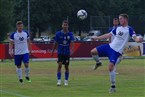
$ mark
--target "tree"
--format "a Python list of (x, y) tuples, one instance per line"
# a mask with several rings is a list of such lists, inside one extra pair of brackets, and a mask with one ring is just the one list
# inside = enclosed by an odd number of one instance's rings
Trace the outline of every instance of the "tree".
[[(43, 31), (48, 30), (48, 28), (52, 28), (51, 29), (54, 34), (56, 31), (61, 29), (61, 26), (62, 20), (67, 19), (67, 17), (68, 17), (70, 25), (70, 30), (72, 31), (76, 31), (80, 30), (89, 31), (90, 29), (90, 16), (101, 16), (99, 17), (106, 16), (117, 16), (121, 13), (127, 13), (129, 16), (134, 15), (138, 16), (139, 20), (140, 22), (141, 20), (141, 24), (144, 24), (145, 18), (145, 14), (144, 7), (145, 5), (144, 0), (128, 1), (130, 0), (82, 0), (84, 1), (80, 0), (30, 0), (30, 9), (31, 15), (30, 13), (31, 22), (30, 20), (31, 26), (31, 30), (33, 33), (33, 35), (31, 36), (35, 37), (37, 31), (38, 33), (39, 31), (39, 37)], [(14, 23), (18, 20), (22, 20), (24, 23), (26, 27), (27, 25), (27, 0), (13, 0), (14, 4), (13, 13)], [(87, 19), (86, 19), (82, 21), (78, 19), (76, 15), (78, 10), (81, 10), (79, 9), (83, 9), (87, 11), (88, 15)], [(135, 26), (140, 33), (139, 29), (143, 29), (142, 33), (145, 32), (145, 27), (143, 28), (139, 27), (139, 21), (136, 25), (134, 22), (131, 22), (131, 24), (135, 25)]]
[(1, 0), (0, 3), (0, 8), (1, 6), (0, 11), (0, 34), (1, 38), (0, 36), (0, 41), (2, 41), (6, 39), (7, 35), (7, 33), (11, 30), (11, 26), (12, 12), (12, 0)]

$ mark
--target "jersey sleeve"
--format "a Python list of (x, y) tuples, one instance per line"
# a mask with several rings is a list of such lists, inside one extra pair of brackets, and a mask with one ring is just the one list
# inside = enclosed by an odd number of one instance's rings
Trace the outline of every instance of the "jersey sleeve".
[(29, 33), (27, 31), (27, 39), (31, 38), (30, 37)]
[(30, 37), (29, 33), (27, 31), (23, 31), (26, 32), (27, 36), (27, 39), (31, 38)]
[(135, 36), (136, 36), (136, 34), (133, 28), (131, 27), (129, 27), (129, 33), (132, 38)]
[(70, 36), (70, 40), (73, 41), (75, 40), (74, 37), (73, 33), (71, 31)]
[(14, 31), (10, 36), (10, 41), (14, 41), (14, 33), (15, 35)]
[(116, 32), (117, 28), (115, 28), (110, 32), (112, 35), (116, 35)]
[(110, 33), (113, 29), (113, 27), (109, 28), (108, 32)]

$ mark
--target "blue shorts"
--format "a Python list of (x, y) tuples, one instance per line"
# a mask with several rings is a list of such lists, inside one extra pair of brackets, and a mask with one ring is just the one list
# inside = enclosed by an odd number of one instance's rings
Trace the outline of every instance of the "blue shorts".
[(119, 56), (121, 56), (121, 54), (120, 53), (115, 51), (111, 48), (109, 44), (105, 44), (97, 47), (96, 48), (98, 52), (99, 57), (108, 57), (110, 61), (110, 62), (114, 63), (114, 66)]
[(24, 64), (27, 63), (29, 63), (29, 54), (27, 53), (25, 54), (19, 55), (15, 55), (14, 57), (14, 61), (16, 66), (20, 66), (22, 64), (22, 60)]

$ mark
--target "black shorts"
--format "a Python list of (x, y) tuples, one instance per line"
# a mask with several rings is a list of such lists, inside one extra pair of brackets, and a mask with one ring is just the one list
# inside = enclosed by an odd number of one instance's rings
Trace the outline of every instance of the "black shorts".
[(70, 55), (58, 55), (58, 61), (56, 62), (63, 62), (61, 63), (65, 65), (69, 65), (69, 63)]

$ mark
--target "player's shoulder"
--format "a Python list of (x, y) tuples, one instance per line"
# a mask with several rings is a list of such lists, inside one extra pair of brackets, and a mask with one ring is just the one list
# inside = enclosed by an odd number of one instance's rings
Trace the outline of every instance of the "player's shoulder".
[(133, 27), (129, 26), (128, 27), (129, 30), (134, 30)]
[(72, 35), (73, 35), (73, 32), (69, 31), (68, 33)]
[(57, 31), (56, 34), (56, 35), (61, 34), (61, 31)]
[(29, 34), (27, 30), (23, 30), (23, 33)]
[(12, 32), (11, 31), (10, 36), (14, 36), (17, 32)]
[(17, 32), (11, 32), (10, 35), (10, 40), (14, 40), (15, 34), (17, 34)]
[(116, 27), (112, 28), (111, 32), (117, 33), (116, 32), (117, 30), (121, 28), (121, 26), (119, 25)]
[(23, 32), (28, 33), (28, 31), (27, 30), (23, 30)]

